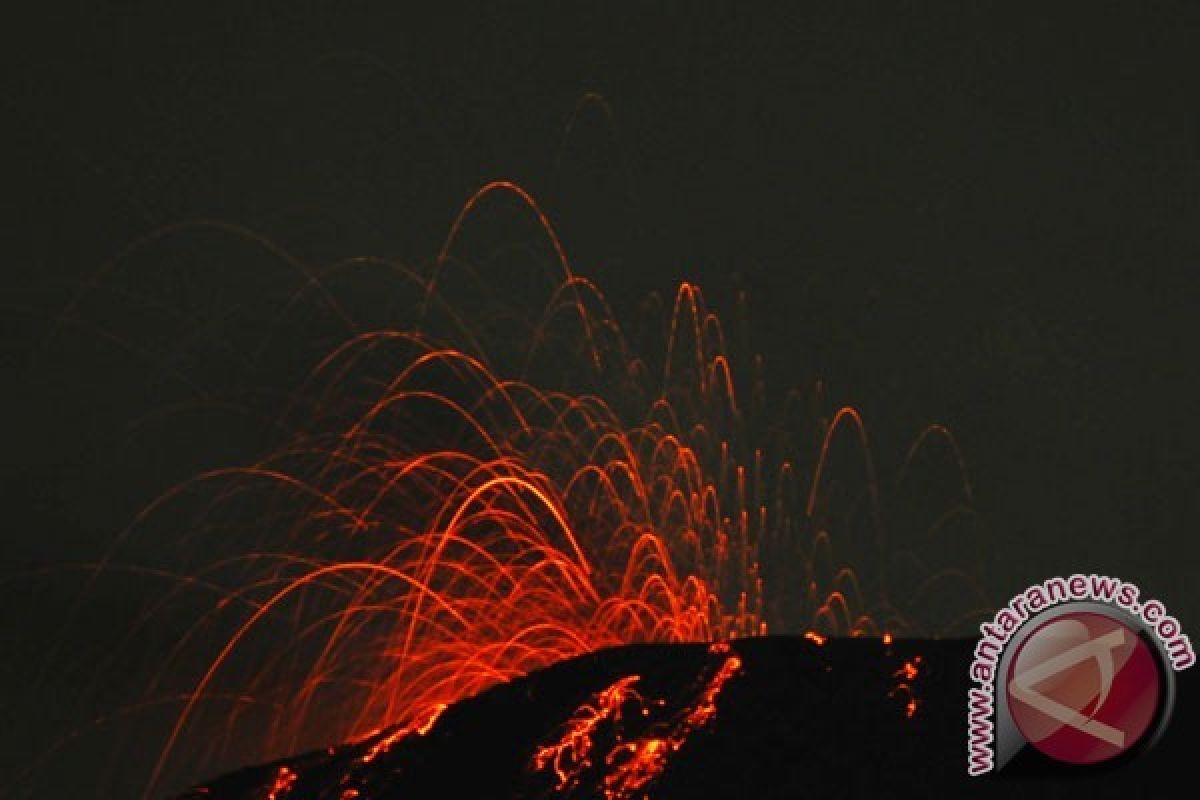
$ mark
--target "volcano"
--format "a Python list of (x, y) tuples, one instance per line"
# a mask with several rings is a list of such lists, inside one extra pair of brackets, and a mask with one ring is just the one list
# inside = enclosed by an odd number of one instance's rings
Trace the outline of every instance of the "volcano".
[(970, 778), (965, 774), (967, 671), (973, 640), (829, 639), (810, 633), (807, 637), (763, 637), (716, 644), (630, 645), (595, 652), (510, 681), (405, 725), (378, 731), (357, 741), (234, 772), (187, 792), (186, 800), (289, 800), (296, 797), (341, 800), (394, 800), (425, 797), (532, 798), (858, 797), (943, 796), (1165, 796), (1185, 758), (1185, 722), (1196, 713), (1190, 673), (1180, 674), (1175, 724), (1150, 752), (1128, 763), (1057, 772), (1030, 747), (994, 777)]

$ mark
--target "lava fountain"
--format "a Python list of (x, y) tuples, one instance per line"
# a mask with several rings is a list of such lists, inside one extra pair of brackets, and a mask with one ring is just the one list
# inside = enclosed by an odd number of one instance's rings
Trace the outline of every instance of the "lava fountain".
[[(352, 740), (392, 726), (418, 728), (448, 705), (511, 678), (596, 649), (625, 643), (717, 641), (781, 631), (820, 637), (931, 633), (913, 613), (923, 593), (948, 583), (976, 592), (972, 568), (929, 569), (899, 537), (889, 538), (863, 420), (853, 407), (811, 414), (805, 431), (781, 433), (758, 358), (740, 364), (698, 286), (680, 284), (652, 330), (660, 352), (643, 357), (597, 285), (574, 270), (553, 226), (531, 195), (511, 182), (484, 185), (465, 205), (419, 286), (418, 312), (406, 326), (359, 330), (321, 357), (283, 412), (289, 432), (282, 445), (254, 464), (206, 472), (172, 489), (147, 507), (120, 541), (205, 497), (185, 539), (216, 538), (235, 551), (173, 577), (168, 594), (135, 622), (150, 627), (160, 610), (189, 592), (210, 598), (195, 605), (194, 623), (157, 668), (144, 701), (178, 704), (147, 781), (147, 796), (174, 781), (183, 761), (192, 777), (257, 756), (273, 758), (311, 745)], [(468, 272), (457, 250), (481, 207), (518, 206), (536, 225), (548, 249), (554, 287), (530, 324), (505, 329), (503, 313), (481, 326), (479, 309), (453, 299), (455, 275)], [(970, 493), (953, 438), (933, 425), (918, 436), (907, 463), (936, 443), (959, 471), (958, 502), (969, 505)], [(99, 576), (118, 567), (115, 554), (94, 570)], [(834, 536), (840, 520), (854, 533)]]

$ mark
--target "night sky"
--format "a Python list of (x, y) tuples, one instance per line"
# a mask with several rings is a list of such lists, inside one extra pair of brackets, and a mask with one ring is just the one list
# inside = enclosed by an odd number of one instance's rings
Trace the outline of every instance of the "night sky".
[[(219, 220), (256, 232), (313, 265), (365, 253), (429, 265), (461, 204), (487, 180), (512, 178), (543, 202), (579, 272), (597, 280), (618, 310), (696, 280), (715, 309), (732, 312), (743, 290), (750, 308), (749, 333), (775, 386), (825, 384), (830, 404), (853, 404), (864, 412), (881, 476), (894, 475), (911, 440), (931, 421), (953, 428), (967, 463), (990, 555), (985, 589), (996, 603), (1047, 575), (1091, 570), (1135, 581), (1189, 625), (1200, 624), (1195, 586), (1200, 372), (1196, 369), (1200, 254), (1200, 7), (1180, 2), (1038, 4), (1019, 9), (1008, 3), (793, 3), (787, 13), (750, 13), (743, 3), (660, 5), (650, 12), (597, 3), (592, 11), (546, 3), (464, 8), (306, 2), (240, 15), (127, 6), (49, 15), (12, 26), (2, 100), (6, 133), (0, 313), (6, 457), (0, 469), (7, 518), (0, 553), (4, 575), (98, 557), (117, 530), (162, 489), (205, 468), (250, 460), (275, 440), (265, 416), (322, 348), (320, 330), (288, 360), (261, 365), (232, 358), (262, 308), (277, 308), (294, 286), (238, 260), (216, 236), (166, 244), (75, 309), (78, 289), (140, 236), (184, 220)], [(2, 711), (52, 729), (75, 717), (81, 672), (36, 682), (61, 609), (36, 595), (51, 583), (13, 576), (0, 620)], [(89, 611), (118, 620), (140, 602), (109, 591)], [(168, 323), (124, 294), (145, 291), (183, 311)], [(228, 397), (263, 414), (221, 414), (214, 400)], [(26, 751), (4, 747), (0, 785)]]

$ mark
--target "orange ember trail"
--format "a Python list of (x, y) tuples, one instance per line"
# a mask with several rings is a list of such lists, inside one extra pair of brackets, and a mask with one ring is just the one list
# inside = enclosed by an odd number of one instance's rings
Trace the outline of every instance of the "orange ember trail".
[[(906, 604), (974, 580), (962, 569), (924, 572), (921, 558), (901, 558), (903, 538), (883, 528), (882, 498), (862, 416), (850, 406), (828, 413), (821, 388), (773, 403), (759, 358), (731, 347), (723, 324), (697, 286), (685, 282), (661, 304), (647, 355), (640, 353), (599, 288), (572, 267), (565, 244), (536, 200), (517, 184), (497, 180), (471, 195), (425, 274), (401, 269), (411, 308), (404, 327), (355, 327), (349, 338), (323, 352), (277, 422), (284, 441), (255, 463), (202, 473), (158, 497), (121, 536), (95, 572), (117, 567), (117, 549), (175, 519), (199, 520), (178, 539), (177, 553), (212, 560), (161, 574), (182, 574), (160, 605), (187, 601), (195, 622), (148, 685), (148, 694), (184, 697), (149, 775), (144, 796), (158, 795), (161, 784), (200, 778), (232, 753), (264, 759), (393, 729), (362, 758), (366, 764), (404, 738), (429, 733), (444, 708), (499, 683), (601, 648), (636, 642), (716, 642), (768, 633), (800, 633), (819, 646), (830, 636), (884, 636), (913, 631)], [(503, 279), (476, 286), (473, 219), (500, 204), (515, 205), (533, 229), (544, 305), (512, 310), (500, 301)], [(658, 734), (620, 742), (606, 754), (608, 800), (627, 797), (661, 773), (671, 753), (713, 718), (720, 689), (740, 669), (740, 658), (717, 645), (724, 660), (690, 709)], [(579, 708), (558, 742), (539, 749), (533, 761), (564, 789), (595, 764), (600, 731), (620, 727), (629, 708), (653, 709), (628, 675)], [(926, 449), (962, 461), (947, 429), (930, 425), (909, 453), (905, 466)], [(833, 531), (853, 524), (856, 551), (855, 569), (837, 559)], [(322, 272), (304, 269), (305, 287), (340, 307)], [(947, 490), (956, 509), (968, 507), (971, 487), (962, 476)], [(273, 797), (282, 798), (296, 779), (280, 772)], [(136, 624), (149, 627), (160, 607), (153, 606)]]
[(274, 783), (267, 794), (267, 800), (281, 800), (288, 795), (298, 779), (298, 775), (286, 766), (279, 767)]
[(919, 700), (916, 693), (915, 685), (921, 673), (923, 660), (919, 655), (904, 662), (902, 666), (893, 673), (893, 677), (897, 679), (897, 684), (887, 695), (892, 698), (904, 698), (904, 715), (910, 719), (917, 713), (919, 706)]
[(425, 736), (433, 728), (441, 714), (446, 708), (446, 704), (437, 704), (427, 714), (424, 719), (404, 726), (383, 738), (372, 746), (362, 758), (361, 763), (366, 765), (388, 750), (398, 742), (412, 735)]

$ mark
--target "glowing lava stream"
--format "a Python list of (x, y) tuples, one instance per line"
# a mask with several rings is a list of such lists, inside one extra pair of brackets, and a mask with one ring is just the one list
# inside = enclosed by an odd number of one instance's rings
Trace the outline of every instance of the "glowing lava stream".
[(663, 734), (643, 737), (614, 747), (604, 761), (610, 770), (604, 779), (606, 800), (627, 800), (658, 777), (666, 767), (669, 756), (680, 749), (695, 731), (709, 724), (716, 714), (716, 700), (726, 682), (740, 671), (742, 663), (738, 656), (730, 655), (725, 659), (717, 672), (710, 680), (693, 706)]
[(533, 758), (533, 770), (538, 771), (552, 768), (557, 779), (555, 790), (560, 791), (572, 789), (578, 782), (581, 773), (592, 766), (591, 753), (594, 745), (593, 737), (600, 726), (605, 723), (620, 724), (623, 705), (631, 702), (638, 703), (640, 714), (649, 715), (643, 697), (631, 687), (640, 680), (640, 675), (630, 675), (621, 678), (603, 690), (597, 693), (592, 701), (579, 707), (565, 725), (565, 731), (556, 743), (539, 746)]
[(707, 680), (695, 699), (668, 721), (654, 724), (642, 735), (630, 738), (625, 737), (623, 721), (624, 707), (632, 703), (639, 717), (650, 717), (653, 708), (663, 708), (667, 704), (662, 700), (649, 700), (632, 688), (642, 679), (637, 675), (625, 676), (596, 694), (592, 700), (580, 706), (563, 726), (563, 732), (557, 741), (540, 746), (535, 753), (531, 766), (534, 771), (552, 769), (556, 778), (555, 791), (570, 791), (578, 786), (584, 774), (595, 767), (592, 755), (601, 726), (606, 726), (613, 743), (604, 758), (600, 778), (606, 800), (628, 800), (660, 776), (667, 766), (669, 756), (682, 748), (692, 734), (710, 724), (717, 713), (717, 699), (726, 683), (742, 669), (742, 660), (724, 642), (713, 644), (708, 652), (722, 657), (720, 665)]

